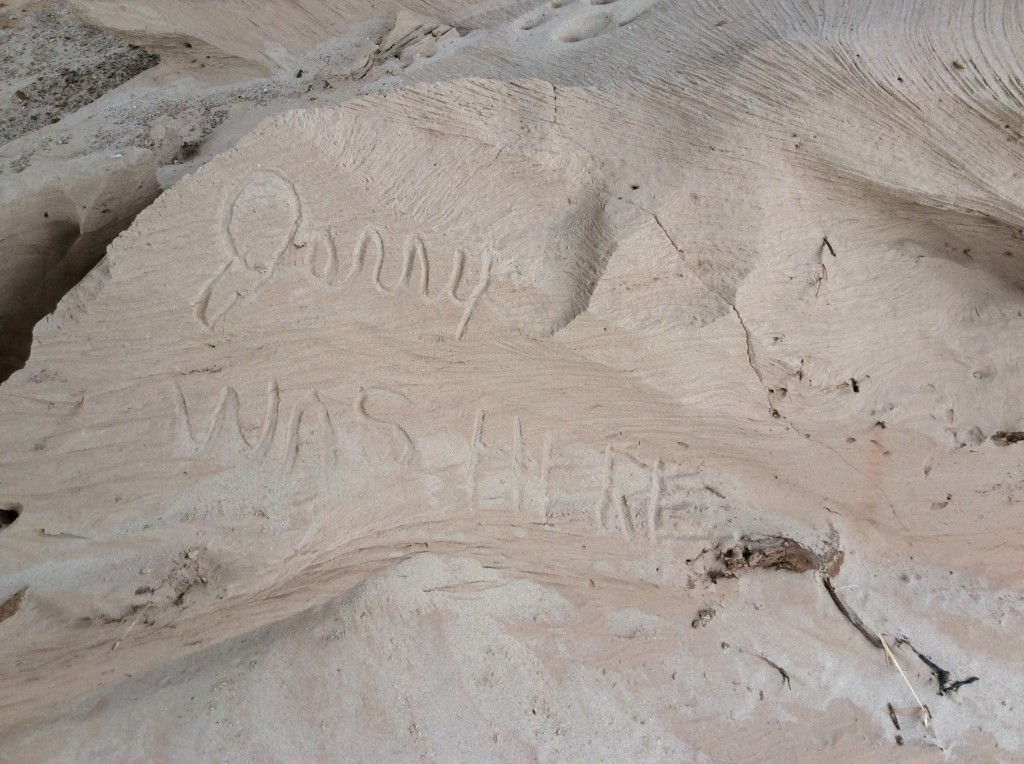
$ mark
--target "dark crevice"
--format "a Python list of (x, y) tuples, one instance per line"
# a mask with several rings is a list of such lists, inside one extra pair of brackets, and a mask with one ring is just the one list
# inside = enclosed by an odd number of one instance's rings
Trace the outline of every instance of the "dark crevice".
[[(111, 221), (94, 230), (83, 232), (63, 199), (66, 215), (54, 211), (62, 202), (50, 204), (37, 198), (20, 199), (9, 210), (16, 206), (39, 220), (37, 225), (15, 224), (9, 215), (0, 215), (0, 251), (4, 252), (6, 261), (0, 288), (0, 385), (27, 363), (31, 349), (34, 325), (53, 312), (62, 298), (103, 258), (110, 243), (132, 223), (136, 215), (156, 198), (148, 195), (126, 209), (107, 211)], [(50, 207), (50, 212), (37, 211), (39, 207)]]
[(11, 503), (4, 506), (0, 507), (0, 531), (11, 525), (18, 519), (22, 511), (22, 505), (15, 503)]

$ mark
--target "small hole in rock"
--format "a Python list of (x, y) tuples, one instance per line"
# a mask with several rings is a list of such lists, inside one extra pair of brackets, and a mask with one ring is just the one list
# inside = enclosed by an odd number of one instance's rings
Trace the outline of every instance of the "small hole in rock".
[(0, 506), (0, 531), (13, 524), (17, 520), (21, 513), (22, 509), (22, 505), (15, 503)]

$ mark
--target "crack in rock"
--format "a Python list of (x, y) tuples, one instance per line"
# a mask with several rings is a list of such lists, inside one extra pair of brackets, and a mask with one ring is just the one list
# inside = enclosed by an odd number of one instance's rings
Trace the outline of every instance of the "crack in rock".
[(772, 417), (776, 419), (780, 419), (782, 414), (773, 406), (768, 388), (761, 373), (756, 364), (754, 354), (752, 335), (735, 304), (730, 303), (730, 307), (737, 318), (745, 335), (748, 363), (761, 385), (765, 388), (765, 392), (769, 410)]

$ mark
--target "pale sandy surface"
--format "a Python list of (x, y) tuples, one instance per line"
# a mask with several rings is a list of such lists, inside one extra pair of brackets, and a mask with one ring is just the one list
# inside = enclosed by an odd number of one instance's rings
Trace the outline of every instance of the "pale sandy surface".
[[(1, 146), (0, 281), (10, 322), (39, 318), (28, 364), (0, 386), (0, 520), (17, 518), (0, 532), (0, 761), (1017, 761), (1024, 754), (1021, 472), (1024, 221), (1022, 11), (1014, 3), (649, 2), (344, 4), (144, 3), (74, 0), (78, 13), (161, 57), (161, 64), (56, 123)], [(129, 224), (80, 284), (61, 296)]]

